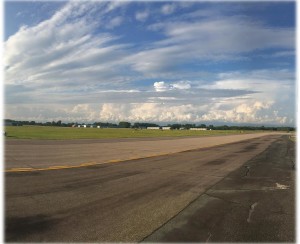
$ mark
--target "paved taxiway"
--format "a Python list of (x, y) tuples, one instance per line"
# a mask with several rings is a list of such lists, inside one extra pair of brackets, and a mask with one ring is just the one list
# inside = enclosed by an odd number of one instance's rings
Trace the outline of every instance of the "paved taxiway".
[[(290, 216), (294, 214), (293, 209), (285, 209), (291, 206), (294, 195), (290, 182), (291, 167), (278, 170), (281, 166), (276, 164), (276, 159), (283, 158), (280, 162), (291, 161), (287, 156), (288, 139), (282, 139), (280, 135), (271, 135), (225, 145), (177, 153), (170, 155), (129, 161), (113, 164), (105, 164), (79, 168), (43, 171), (6, 173), (5, 182), (5, 241), (38, 242), (100, 242), (111, 241), (115, 242), (160, 241), (177, 241), (236, 240), (240, 237), (247, 241), (247, 226), (256, 224), (256, 215), (254, 211), (248, 224), (245, 214), (249, 217), (249, 208), (264, 212), (270, 205), (273, 212), (278, 212), (273, 219), (268, 219), (264, 228), (269, 230), (270, 236), (273, 232), (285, 224), (290, 224), (281, 231), (282, 237), (273, 240), (290, 240), (294, 237), (290, 230), (293, 226), (293, 220)], [(255, 194), (240, 195), (234, 190), (238, 187), (250, 189), (273, 189), (262, 199), (269, 204), (262, 204), (255, 198)], [(260, 168), (251, 167), (251, 173), (245, 177), (245, 163), (265, 161), (270, 157), (273, 164), (267, 164), (259, 174)], [(231, 202), (239, 201), (248, 208), (235, 209)], [(251, 233), (264, 224), (264, 219), (259, 217), (260, 225), (251, 229)], [(290, 189), (278, 190), (275, 183), (289, 187)], [(228, 204), (215, 200), (219, 198), (228, 199)], [(234, 218), (229, 218), (228, 209), (232, 211)], [(226, 190), (233, 190), (232, 195), (227, 195)], [(275, 171), (269, 175), (270, 169), (275, 166)], [(284, 215), (286, 222), (279, 224)], [(262, 155), (258, 161), (250, 161)], [(227, 177), (230, 172), (236, 177)], [(259, 202), (258, 206), (250, 205)], [(185, 239), (189, 236), (195, 239)], [(283, 147), (286, 151), (278, 150)], [(208, 222), (200, 220), (205, 218)], [(241, 222), (242, 228), (238, 229)]]
[(95, 164), (120, 161), (172, 153), (188, 150), (219, 145), (259, 137), (263, 135), (272, 134), (270, 133), (256, 133), (252, 134), (246, 134), (223, 136), (199, 137), (171, 138), (141, 138), (103, 139), (69, 140), (16, 140), (12, 139), (5, 142), (5, 166), (7, 170), (11, 169), (13, 170), (23, 169), (27, 170), (42, 169), (60, 166), (64, 167), (73, 166), (78, 166), (82, 164)]

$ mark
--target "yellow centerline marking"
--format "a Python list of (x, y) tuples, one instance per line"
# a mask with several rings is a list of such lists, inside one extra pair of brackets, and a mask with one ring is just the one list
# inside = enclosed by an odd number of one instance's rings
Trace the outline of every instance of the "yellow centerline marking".
[(32, 168), (13, 168), (10, 170), (30, 170), (34, 168)]
[(86, 166), (90, 166), (98, 164), (95, 162), (91, 162), (89, 163), (85, 163), (78, 165), (83, 167)]

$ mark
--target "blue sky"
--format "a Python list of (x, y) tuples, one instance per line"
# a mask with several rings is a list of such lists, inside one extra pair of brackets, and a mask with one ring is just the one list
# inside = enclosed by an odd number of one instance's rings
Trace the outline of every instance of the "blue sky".
[(175, 122), (282, 125), (295, 125), (295, 3), (291, 2), (183, 2), (120, 2), (81, 1), (67, 2), (6, 2), (5, 4), (5, 46), (4, 59), (6, 118), (28, 120), (45, 121), (56, 120), (85, 122), (126, 120), (132, 122), (143, 121), (164, 123)]

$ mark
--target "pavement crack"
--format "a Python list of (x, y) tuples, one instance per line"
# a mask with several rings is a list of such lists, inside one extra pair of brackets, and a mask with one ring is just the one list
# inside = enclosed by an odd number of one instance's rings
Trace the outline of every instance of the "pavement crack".
[[(139, 243), (143, 242), (157, 231), (162, 228), (174, 219), (187, 208), (193, 204), (195, 202), (202, 196), (204, 195), (208, 195), (209, 197), (209, 194), (207, 194), (207, 191), (211, 190), (214, 186), (218, 184), (221, 181), (219, 181), (217, 182), (206, 189), (206, 192), (202, 193), (196, 197), (196, 198), (191, 201), (182, 209), (176, 214), (167, 221), (160, 226), (154, 230), (149, 234), (140, 240), (139, 239)], [(222, 178), (224, 178), (228, 177), (229, 173), (227, 175)], [(241, 203), (237, 203), (235, 204), (239, 204)], [(225, 201), (224, 198), (223, 200)], [(158, 167), (157, 169), (159, 169)], [(212, 195), (211, 197), (213, 197)]]
[(243, 205), (242, 203), (228, 200), (217, 196), (212, 195), (206, 192), (202, 195), (207, 195), (207, 196), (221, 200), (226, 202), (234, 204)]
[(247, 166), (243, 166), (247, 169), (246, 170), (244, 177), (248, 176), (248, 175), (250, 171), (250, 166), (246, 165)]
[(208, 243), (212, 235), (209, 231), (208, 234), (208, 238), (206, 239), (206, 243)]
[(258, 202), (253, 203), (250, 207), (249, 212), (249, 214), (247, 220), (248, 223), (252, 222), (251, 221), (251, 217), (253, 213), (255, 208), (258, 204)]
[(293, 160), (291, 160), (292, 164), (292, 169), (295, 170), (296, 168), (295, 161)]

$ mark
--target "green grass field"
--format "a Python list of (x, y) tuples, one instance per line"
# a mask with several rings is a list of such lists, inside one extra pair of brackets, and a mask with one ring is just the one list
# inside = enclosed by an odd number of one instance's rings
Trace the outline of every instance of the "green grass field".
[(64, 139), (91, 139), (114, 138), (130, 138), (153, 137), (172, 137), (195, 136), (227, 135), (231, 134), (252, 133), (259, 132), (257, 131), (246, 131), (232, 130), (200, 131), (178, 130), (168, 130), (164, 131), (160, 130), (151, 130), (119, 129), (107, 128), (103, 129), (93, 128), (81, 128), (59, 127), (35, 126), (6, 126), (5, 131), (7, 134), (6, 139), (55, 139), (59, 140)]

